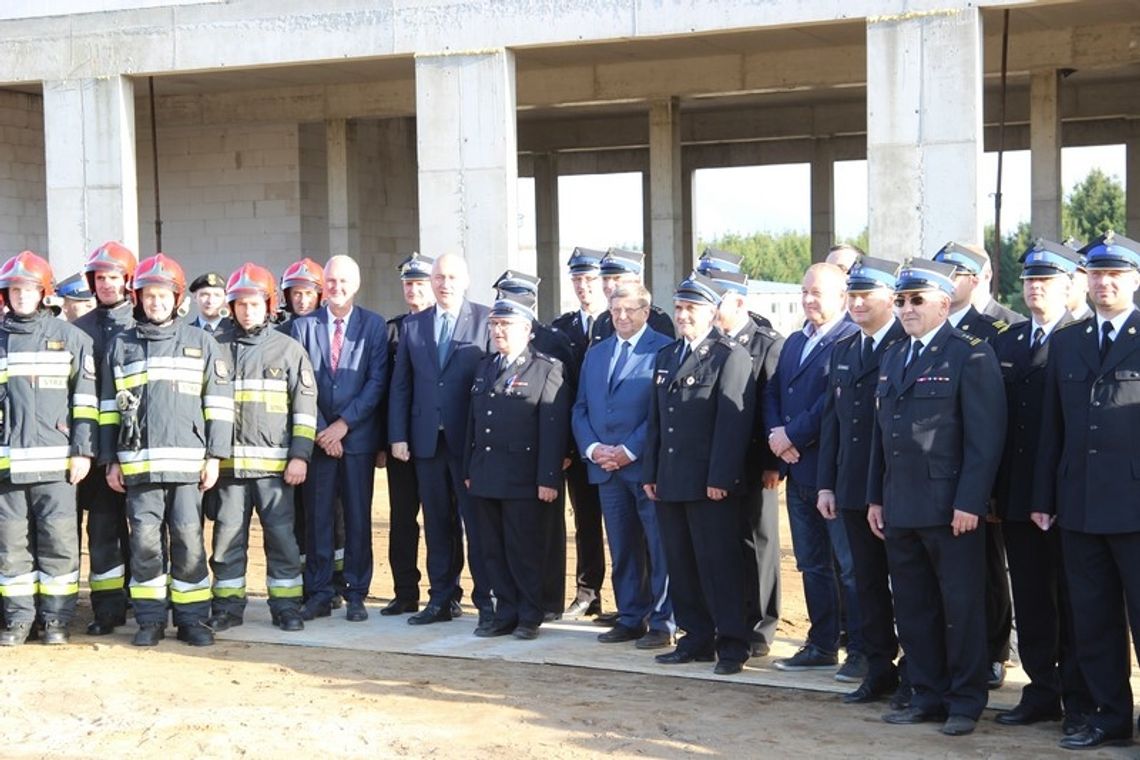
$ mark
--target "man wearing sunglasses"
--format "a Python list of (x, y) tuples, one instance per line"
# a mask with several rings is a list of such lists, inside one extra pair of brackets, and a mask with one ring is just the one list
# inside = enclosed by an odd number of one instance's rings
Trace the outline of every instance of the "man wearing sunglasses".
[(951, 264), (915, 259), (904, 264), (897, 278), (895, 303), (907, 337), (888, 348), (882, 357), (875, 396), (877, 406), (868, 479), (868, 522), (875, 535), (885, 539), (898, 628), (913, 692), (910, 706), (883, 715), (885, 722), (900, 725), (944, 720), (941, 732), (953, 736), (971, 733), (987, 701), (986, 620), (979, 601), (985, 590), (984, 538), (979, 529), (988, 511), (990, 493), (1002, 450), (1004, 432), (992, 423), (1005, 417), (1004, 391), (1000, 370), (992, 348), (978, 337), (962, 333), (948, 324), (954, 271)]

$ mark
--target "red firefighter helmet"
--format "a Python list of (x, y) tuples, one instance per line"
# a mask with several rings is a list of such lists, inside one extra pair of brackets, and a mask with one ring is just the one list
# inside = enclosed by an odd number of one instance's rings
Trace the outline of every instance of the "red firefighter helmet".
[(53, 273), (49, 263), (43, 258), (31, 251), (23, 251), (5, 262), (0, 268), (0, 290), (6, 290), (14, 284), (22, 283), (35, 285), (41, 289), (45, 299), (54, 295)]
[(261, 297), (267, 301), (267, 315), (272, 316), (277, 310), (277, 295), (273, 275), (269, 270), (251, 263), (246, 263), (230, 275), (225, 287), (226, 301), (232, 306), (233, 301), (240, 297), (253, 295)]
[(286, 291), (290, 288), (299, 287), (310, 288), (316, 290), (319, 296), (323, 288), (323, 268), (313, 260), (306, 257), (292, 264), (286, 269), (281, 278), (281, 287), (285, 310), (292, 313), (292, 307)]
[(131, 282), (136, 271), (138, 264), (136, 257), (133, 252), (120, 243), (113, 241), (109, 241), (96, 248), (87, 258), (83, 268), (90, 290), (95, 293), (95, 273), (99, 271), (111, 271), (121, 273), (124, 277), (126, 290), (131, 290)]
[(182, 303), (186, 288), (184, 272), (179, 264), (171, 258), (162, 253), (157, 253), (139, 263), (132, 279), (132, 289), (137, 293), (147, 286), (160, 286), (168, 288), (174, 292), (176, 307)]

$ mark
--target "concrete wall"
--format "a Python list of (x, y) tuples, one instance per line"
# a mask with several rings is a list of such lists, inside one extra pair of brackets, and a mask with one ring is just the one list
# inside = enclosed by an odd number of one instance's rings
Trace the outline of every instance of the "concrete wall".
[(328, 221), (328, 183), (326, 138), (324, 123), (303, 123), (298, 126), (298, 185), (300, 220), (299, 255), (293, 259), (305, 256), (323, 264), (330, 255), (330, 245)]
[[(47, 239), (44, 144), (42, 97), (10, 92), (0, 92), (0, 261), (26, 249), (46, 255)], [(63, 278), (71, 272), (59, 272), (56, 277)]]

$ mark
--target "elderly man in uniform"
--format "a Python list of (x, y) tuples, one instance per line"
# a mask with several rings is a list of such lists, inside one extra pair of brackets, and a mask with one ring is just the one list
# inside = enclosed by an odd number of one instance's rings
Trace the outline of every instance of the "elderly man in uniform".
[(544, 617), (543, 592), (543, 570), (548, 526), (562, 481), (562, 467), (568, 443), (570, 394), (563, 382), (561, 362), (530, 348), (531, 329), (536, 318), (526, 295), (503, 293), (490, 311), (489, 328), (495, 353), (484, 356), (476, 369), (472, 386), (463, 466), (464, 480), (479, 516), (483, 556), (495, 597), (494, 621), (475, 630), (476, 636), (489, 637), (511, 634), (522, 641), (535, 639)]
[(1130, 686), (1129, 621), (1134, 642), (1140, 639), (1140, 491), (1136, 487), (1138, 464), (1134, 437), (1140, 424), (1140, 319), (1132, 300), (1140, 284), (1140, 243), (1109, 232), (1086, 246), (1086, 260), (1095, 316), (1058, 331), (1052, 336), (1045, 378), (1044, 401), (1031, 519), (1043, 530), (1049, 530), (1055, 520), (1060, 530), (1064, 569), (1075, 623), (1076, 654), (1095, 707), (1082, 729), (1060, 740), (1062, 748), (1086, 749), (1104, 745), (1124, 745), (1132, 743), (1134, 705)]
[(874, 393), (878, 381), (880, 362), (886, 350), (906, 335), (893, 310), (897, 263), (865, 256), (850, 271), (847, 282), (847, 312), (860, 330), (837, 341), (830, 360), (826, 401), (821, 421), (817, 508), (824, 519), (841, 521), (850, 545), (862, 622), (861, 636), (869, 670), (857, 690), (843, 696), (845, 704), (873, 702), (891, 693), (899, 683), (899, 670), (894, 663), (898, 650), (886, 553), (881, 541), (872, 533), (866, 517), (867, 476), (875, 405)]
[(1022, 667), (1030, 678), (1016, 706), (995, 716), (1000, 725), (1023, 725), (1060, 719), (1063, 703), (1066, 717), (1063, 727), (1070, 735), (1082, 726), (1093, 705), (1075, 657), (1072, 615), (1063, 572), (1059, 531), (1041, 532), (1029, 519), (1033, 510), (1032, 487), (1040, 431), (1046, 362), (1055, 332), (1073, 321), (1066, 309), (1067, 294), (1080, 257), (1075, 250), (1050, 241), (1038, 240), (1023, 256), (1022, 288), (1032, 318), (997, 336), (992, 343), (1000, 363), (1006, 388), (1008, 415), (1005, 449), (994, 490), (995, 509), (1002, 522), (1016, 615), (1018, 650)]
[(740, 543), (740, 499), (746, 488), (745, 460), (754, 416), (755, 394), (750, 353), (715, 328), (716, 309), (723, 295), (712, 280), (694, 271), (674, 292), (674, 315), (681, 337), (658, 352), (654, 365), (654, 383), (647, 422), (642, 475), (646, 496), (658, 503), (658, 516), (670, 578), (670, 591), (678, 626), (686, 632), (673, 651), (654, 658), (663, 665), (717, 660), (714, 672), (722, 676), (739, 673), (749, 655), (749, 634), (744, 600), (745, 572)]
[(984, 611), (979, 603), (985, 587), (984, 537), (978, 530), (986, 516), (1004, 435), (993, 423), (1006, 415), (1000, 368), (989, 344), (955, 329), (948, 323), (954, 272), (952, 264), (911, 259), (898, 274), (895, 305), (909, 339), (897, 342), (882, 355), (876, 392), (876, 414), (868, 476), (868, 522), (873, 533), (885, 539), (898, 628), (914, 692), (909, 706), (882, 716), (886, 722), (898, 725), (943, 720), (942, 733), (955, 736), (971, 733), (987, 701), (987, 666)]

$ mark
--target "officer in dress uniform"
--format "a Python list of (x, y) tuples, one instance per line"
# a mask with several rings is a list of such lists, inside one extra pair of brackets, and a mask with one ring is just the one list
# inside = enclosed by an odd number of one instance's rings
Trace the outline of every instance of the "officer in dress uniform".
[(1029, 519), (1033, 510), (1032, 487), (1040, 429), (1046, 363), (1054, 333), (1074, 321), (1066, 309), (1067, 294), (1081, 255), (1075, 250), (1051, 241), (1038, 240), (1021, 256), (1023, 296), (1032, 318), (997, 336), (992, 343), (1000, 363), (1005, 384), (1008, 412), (1005, 449), (994, 490), (995, 509), (1002, 522), (1016, 614), (1019, 659), (1031, 682), (1024, 687), (1018, 705), (995, 716), (1000, 725), (1022, 725), (1061, 719), (1062, 704), (1065, 710), (1064, 729), (1071, 735), (1080, 727), (1093, 706), (1075, 657), (1073, 623), (1063, 572), (1059, 531), (1041, 532)]
[[(599, 262), (605, 296), (608, 300), (615, 289), (622, 284), (639, 284), (643, 283), (644, 253), (616, 248), (610, 248)], [(650, 328), (671, 338), (676, 337), (674, 325), (666, 312), (654, 304), (651, 308), (648, 324)], [(614, 331), (611, 314), (604, 311), (599, 317), (595, 328), (599, 339), (608, 338)]]
[(894, 663), (898, 650), (886, 552), (882, 541), (872, 533), (866, 517), (867, 474), (874, 417), (874, 395), (882, 357), (888, 348), (906, 337), (904, 329), (892, 311), (898, 264), (890, 261), (864, 256), (851, 268), (847, 280), (847, 312), (861, 330), (838, 340), (829, 361), (827, 398), (821, 420), (817, 507), (826, 520), (842, 519), (851, 550), (868, 671), (859, 687), (842, 698), (848, 704), (873, 702), (891, 693), (899, 685), (899, 670)]
[[(985, 601), (987, 628), (987, 643), (990, 659), (989, 689), (1000, 687), (1005, 677), (1005, 662), (1009, 659), (1012, 624), (1012, 605), (1001, 526), (996, 515), (990, 513), (983, 529), (986, 545), (986, 584)], [(989, 265), (989, 258), (985, 250), (975, 246), (950, 242), (935, 254), (934, 259), (955, 266), (955, 291), (952, 297), (949, 321), (953, 327), (988, 341), (1006, 330), (1012, 324), (1002, 319), (980, 313), (973, 304), (974, 295), (981, 283), (985, 267)], [(1019, 323), (1025, 319), (1015, 314)]]
[(221, 338), (222, 334), (232, 332), (233, 324), (228, 318), (228, 310), (225, 305), (225, 280), (218, 272), (208, 272), (197, 277), (190, 284), (189, 291), (194, 297), (198, 310), (198, 315), (191, 321), (192, 325), (204, 330), (217, 339)]
[(562, 468), (569, 437), (570, 392), (563, 380), (561, 362), (536, 351), (530, 344), (531, 328), (536, 318), (528, 297), (504, 292), (490, 311), (489, 326), (494, 353), (481, 358), (473, 380), (463, 467), (465, 482), (478, 510), (484, 559), (496, 597), (493, 623), (475, 630), (476, 636), (489, 637), (513, 634), (516, 639), (534, 640), (544, 617), (543, 594), (543, 568), (548, 526), (562, 481)]
[[(616, 613), (607, 616), (602, 610), (600, 591), (605, 575), (605, 561), (600, 500), (597, 486), (590, 483), (585, 462), (573, 448), (574, 443), (571, 439), (571, 463), (565, 472), (566, 486), (573, 514), (576, 555), (576, 596), (563, 614), (572, 619), (594, 615), (599, 622), (616, 620)], [(587, 350), (602, 339), (596, 326), (602, 316), (607, 314), (607, 297), (603, 289), (600, 264), (605, 252), (576, 246), (567, 264), (579, 308), (561, 315), (552, 322), (551, 329), (567, 335), (573, 348), (576, 368), (583, 366)]]
[(62, 300), (62, 318), (69, 323), (74, 323), (81, 317), (95, 308), (97, 303), (93, 292), (87, 281), (85, 272), (81, 271), (75, 273), (61, 281), (56, 287), (56, 293)]
[(779, 620), (780, 590), (779, 573), (779, 507), (778, 502), (779, 460), (767, 445), (767, 435), (762, 398), (769, 380), (774, 378), (784, 340), (779, 333), (758, 321), (764, 318), (747, 311), (748, 278), (739, 268), (739, 255), (707, 249), (698, 263), (698, 272), (711, 278), (724, 292), (715, 321), (721, 331), (748, 351), (753, 360), (752, 373), (757, 400), (747, 459), (750, 465), (747, 489), (742, 498), (741, 533), (746, 569), (746, 607), (750, 632), (750, 654), (757, 657), (768, 656)]
[(1095, 706), (1083, 729), (1060, 740), (1060, 747), (1076, 749), (1132, 743), (1133, 697), (1129, 682), (1130, 666), (1128, 624), (1131, 620), (1133, 642), (1140, 639), (1140, 491), (1135, 487), (1139, 470), (1134, 435), (1140, 424), (1140, 317), (1132, 302), (1140, 283), (1140, 243), (1109, 232), (1087, 245), (1085, 258), (1096, 317), (1069, 325), (1053, 334), (1046, 369), (1042, 422), (1031, 519), (1043, 530), (1049, 530), (1055, 518), (1060, 531), (1065, 574), (1074, 618), (1077, 657)]
[[(560, 488), (551, 519), (547, 523), (548, 531), (543, 566), (543, 580), (544, 620), (549, 622), (561, 618), (565, 601), (566, 542), (565, 491)], [(532, 326), (531, 346), (535, 351), (560, 361), (563, 366), (563, 377), (572, 400), (576, 392), (579, 367), (573, 347), (567, 335), (544, 324), (536, 318)], [(497, 300), (509, 293), (537, 314), (538, 287), (541, 278), (514, 270), (507, 270), (494, 282)], [(564, 469), (571, 464), (568, 457), (564, 462)]]
[[(394, 581), (394, 597), (379, 613), (384, 616), (418, 612), (420, 595), (419, 584), (422, 576), (418, 567), (418, 552), (420, 533), (418, 518), (420, 507), (419, 489), (414, 464), (388, 455), (384, 449), (378, 456), (387, 472), (389, 503), (389, 534), (388, 559)], [(403, 295), (408, 311), (387, 321), (389, 366), (393, 366), (399, 343), (400, 327), (406, 317), (434, 306), (435, 300), (431, 287), (431, 273), (434, 259), (414, 252), (398, 265)], [(387, 429), (387, 404), (380, 407), (385, 419), (382, 428)]]
[(868, 522), (875, 535), (885, 538), (898, 630), (914, 692), (909, 706), (882, 716), (887, 723), (898, 724), (945, 721), (940, 731), (952, 737), (972, 733), (987, 700), (987, 666), (984, 611), (979, 603), (985, 587), (984, 539), (979, 530), (986, 513), (1004, 436), (992, 423), (1005, 417), (1005, 406), (1000, 369), (991, 347), (981, 339), (954, 329), (948, 322), (954, 270), (951, 264), (913, 259), (902, 266), (895, 289), (897, 310), (909, 339), (897, 342), (883, 354), (875, 396), (877, 406), (868, 476)]
[(749, 655), (749, 633), (745, 604), (745, 569), (740, 543), (740, 499), (747, 487), (745, 461), (754, 418), (755, 391), (752, 376), (753, 361), (747, 350), (722, 334), (713, 324), (722, 293), (712, 280), (694, 271), (674, 292), (674, 315), (682, 337), (659, 351), (654, 362), (654, 385), (647, 422), (642, 475), (645, 493), (658, 504), (658, 514), (677, 625), (686, 632), (673, 651), (655, 657), (661, 665), (718, 659), (714, 672), (720, 675), (738, 674)]

